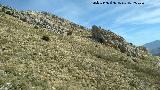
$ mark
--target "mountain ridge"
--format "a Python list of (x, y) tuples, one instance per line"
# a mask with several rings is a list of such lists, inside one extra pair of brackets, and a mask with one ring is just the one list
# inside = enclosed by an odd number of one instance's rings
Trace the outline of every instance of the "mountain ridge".
[(156, 56), (160, 56), (160, 40), (157, 40), (153, 41), (149, 43), (142, 45), (145, 47), (146, 47), (151, 54)]

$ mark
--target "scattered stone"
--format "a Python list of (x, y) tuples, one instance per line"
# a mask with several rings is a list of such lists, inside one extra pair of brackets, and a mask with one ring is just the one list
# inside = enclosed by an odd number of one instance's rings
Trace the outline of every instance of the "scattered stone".
[(2, 76), (6, 74), (4, 70), (0, 70), (0, 76)]
[(56, 88), (54, 87), (51, 88), (54, 90), (56, 90)]
[(12, 83), (7, 83), (1, 87), (0, 86), (0, 90), (11, 90), (12, 85), (10, 84)]
[(160, 67), (160, 60), (158, 63), (157, 61), (157, 66)]

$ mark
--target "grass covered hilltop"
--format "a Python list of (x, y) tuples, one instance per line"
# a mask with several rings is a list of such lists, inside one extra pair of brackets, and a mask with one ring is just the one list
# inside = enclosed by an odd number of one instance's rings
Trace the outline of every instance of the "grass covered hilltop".
[(160, 90), (160, 61), (159, 57), (155, 57), (150, 55), (143, 47), (137, 47), (131, 43), (126, 42), (123, 38), (119, 36), (108, 30), (104, 30), (100, 28), (95, 26), (91, 30), (64, 19), (48, 13), (44, 12), (22, 11), (18, 11), (8, 7), (0, 5), (0, 10), (0, 90)]

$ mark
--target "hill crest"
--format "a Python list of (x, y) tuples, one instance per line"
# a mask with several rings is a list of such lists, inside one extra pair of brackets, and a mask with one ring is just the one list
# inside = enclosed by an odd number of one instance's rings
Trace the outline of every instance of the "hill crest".
[[(46, 12), (42, 12), (24, 11), (18, 11), (14, 9), (10, 8), (6, 6), (2, 6), (0, 7), (0, 11), (1, 11), (5, 13), (21, 20), (24, 22), (26, 22), (33, 25), (36, 29), (41, 28), (46, 28), (47, 30), (55, 32), (59, 34), (69, 35), (74, 34), (79, 34), (79, 35), (85, 31), (92, 31), (92, 35), (93, 39), (97, 40), (99, 42), (100, 38), (105, 44), (106, 45), (119, 50), (123, 53), (125, 53), (129, 56), (134, 57), (138, 57), (143, 58), (144, 55), (148, 54), (147, 50), (143, 47), (142, 46), (138, 47), (137, 47), (131, 43), (129, 43), (122, 37), (118, 35), (117, 35), (109, 30), (101, 29), (103, 28), (98, 28), (97, 26), (93, 26), (92, 29), (89, 29), (82, 26), (69, 21), (52, 14)], [(96, 29), (98, 30), (95, 30)]]

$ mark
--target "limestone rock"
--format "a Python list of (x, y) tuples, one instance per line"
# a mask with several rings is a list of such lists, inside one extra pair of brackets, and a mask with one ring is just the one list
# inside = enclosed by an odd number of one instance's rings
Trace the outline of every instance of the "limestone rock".
[(18, 11), (6, 6), (2, 6), (1, 4), (0, 8), (0, 12), (1, 11), (5, 13), (21, 20), (30, 24), (32, 24), (36, 26), (37, 27), (45, 28), (49, 30), (54, 30), (54, 32), (62, 34), (63, 33), (67, 31), (68, 30), (76, 30), (76, 31), (78, 30), (83, 31), (81, 30), (86, 30), (88, 29), (84, 27), (76, 24), (74, 23), (59, 17), (54, 15), (47, 12), (41, 12), (25, 11)]
[(137, 47), (134, 45), (130, 43), (126, 42), (124, 38), (118, 35), (117, 35), (109, 30), (105, 30), (100, 27), (98, 27), (94, 25), (93, 27), (92, 25), (92, 38), (97, 41), (111, 47), (119, 50), (123, 53), (125, 53), (129, 56), (136, 57), (142, 57), (143, 54), (147, 54), (148, 53), (147, 49), (141, 46)]

